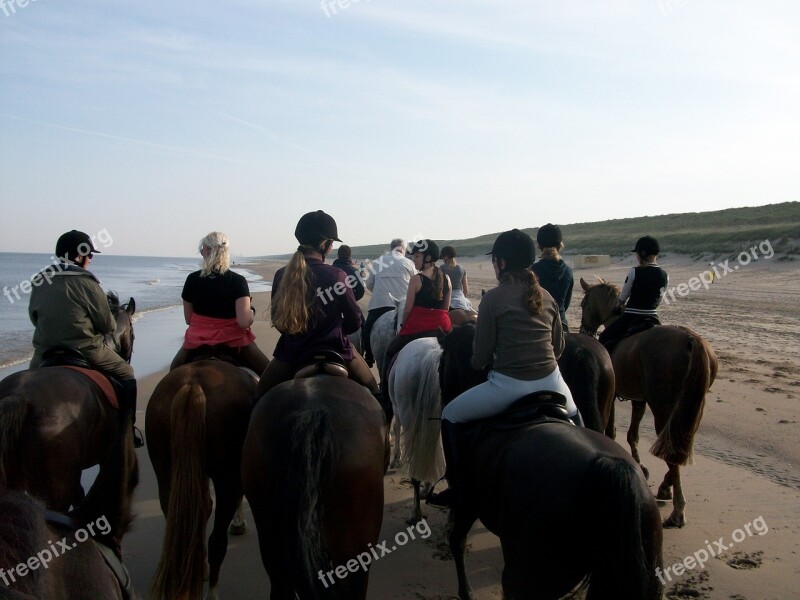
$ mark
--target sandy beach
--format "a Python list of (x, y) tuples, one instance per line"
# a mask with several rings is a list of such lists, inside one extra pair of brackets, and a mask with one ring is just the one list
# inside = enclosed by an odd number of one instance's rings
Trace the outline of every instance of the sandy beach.
[[(800, 286), (797, 263), (761, 258), (719, 277), (714, 283), (677, 298), (660, 310), (663, 323), (689, 325), (711, 342), (720, 360), (720, 374), (706, 398), (705, 414), (696, 438), (694, 464), (683, 469), (688, 524), (684, 529), (664, 531), (664, 566), (671, 566), (702, 550), (712, 549), (716, 555), (703, 568), (673, 569), (665, 579), (667, 597), (751, 600), (779, 600), (796, 597), (800, 576), (800, 418), (798, 360), (800, 353)], [(414, 540), (372, 566), (369, 599), (404, 598), (442, 600), (456, 597), (455, 568), (441, 536), (446, 515), (440, 509), (426, 508), (430, 537)], [(125, 540), (125, 558), (139, 593), (146, 593), (155, 568), (164, 528), (152, 469), (145, 451), (139, 451), (142, 479), (136, 494), (137, 519)], [(221, 597), (230, 599), (268, 597), (269, 583), (260, 561), (255, 530), (253, 526), (244, 537), (232, 538), (221, 576)], [(498, 539), (477, 523), (470, 537), (467, 564), (477, 599), (501, 599), (500, 578), (503, 563)], [(401, 472), (390, 471), (385, 478), (385, 510), (381, 541), (404, 529), (411, 504), (411, 487)], [(568, 315), (573, 330), (580, 322), (580, 276), (592, 281), (596, 275), (621, 284), (632, 263), (627, 261), (599, 270), (575, 270), (576, 288)], [(470, 298), (478, 304), (481, 290), (495, 285), (490, 261), (468, 258), (462, 261), (471, 282)], [(270, 293), (257, 293), (253, 301), (260, 314), (253, 328), (261, 347), (270, 357), (278, 336), (266, 319)], [(660, 263), (669, 271), (671, 284), (687, 282), (709, 267), (709, 262), (666, 256)], [(654, 438), (651, 415), (643, 420), (641, 446), (643, 461), (650, 469), (652, 490), (662, 479), (666, 466), (646, 452)], [(163, 370), (140, 380), (140, 424), (152, 389), (163, 375)], [(618, 442), (624, 446), (630, 407), (623, 403), (617, 406)], [(269, 280), (282, 263), (264, 262), (247, 266)], [(672, 505), (663, 505), (662, 517), (668, 516)], [(360, 303), (366, 313), (369, 293)], [(163, 357), (165, 367), (171, 354)]]

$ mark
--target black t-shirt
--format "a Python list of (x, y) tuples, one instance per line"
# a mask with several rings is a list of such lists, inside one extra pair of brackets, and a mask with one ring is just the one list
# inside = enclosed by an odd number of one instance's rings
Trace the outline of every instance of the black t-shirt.
[(434, 309), (448, 309), (444, 305), (444, 297), (449, 290), (448, 280), (442, 272), (441, 275), (443, 279), (442, 286), (442, 299), (435, 298), (435, 285), (433, 280), (420, 273), (419, 276), (421, 279), (421, 289), (416, 293), (414, 305), (425, 308)]
[(182, 299), (192, 304), (194, 312), (200, 315), (217, 318), (236, 318), (235, 305), (236, 300), (250, 295), (246, 278), (228, 269), (223, 275), (215, 273), (204, 277), (200, 276), (200, 271), (193, 272), (187, 277), (182, 294)]

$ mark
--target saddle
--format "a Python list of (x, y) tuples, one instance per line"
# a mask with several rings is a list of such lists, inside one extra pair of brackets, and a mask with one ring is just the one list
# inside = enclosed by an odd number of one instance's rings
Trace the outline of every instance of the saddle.
[(521, 428), (526, 426), (548, 422), (560, 422), (572, 424), (568, 414), (566, 397), (561, 394), (549, 391), (539, 391), (524, 396), (517, 400), (502, 413), (483, 419), (464, 424), (464, 432), (471, 435), (480, 431), (482, 435), (490, 433), (506, 432)]
[(636, 320), (624, 331), (623, 338), (631, 336), (661, 325), (660, 320), (654, 316), (644, 316)]
[(187, 351), (187, 358), (184, 364), (205, 360), (219, 360), (237, 366), (242, 366), (238, 358), (238, 349), (222, 344), (217, 345), (202, 345)]
[(119, 398), (123, 393), (122, 387), (118, 380), (92, 368), (82, 353), (77, 349), (66, 347), (54, 347), (45, 351), (39, 368), (56, 367), (68, 368), (82, 374), (98, 386), (103, 395), (112, 407), (119, 410)]
[[(132, 600), (134, 597), (134, 593), (132, 581), (130, 574), (126, 567), (114, 551), (108, 546), (98, 541), (91, 537), (90, 539), (100, 553), (109, 569), (110, 569), (119, 583), (122, 594), (124, 600)], [(45, 519), (48, 524), (69, 530), (73, 535), (79, 528), (71, 517), (65, 514), (56, 512), (48, 509), (45, 514)]]
[(311, 357), (308, 363), (298, 369), (292, 379), (299, 379), (311, 377), (321, 374), (343, 377), (348, 378), (349, 374), (346, 361), (337, 352), (329, 350), (320, 350)]

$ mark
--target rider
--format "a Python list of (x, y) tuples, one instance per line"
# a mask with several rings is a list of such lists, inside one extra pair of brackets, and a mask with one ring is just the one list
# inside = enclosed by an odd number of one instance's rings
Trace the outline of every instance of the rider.
[(353, 348), (347, 335), (361, 328), (363, 318), (350, 287), (346, 283), (346, 275), (342, 270), (323, 262), (332, 249), (333, 241), (340, 241), (335, 220), (321, 210), (304, 214), (296, 225), (295, 236), (300, 244), (287, 266), (277, 271), (273, 279), (271, 310), (272, 325), (282, 333), (274, 351), (274, 359), (264, 373), (257, 388), (259, 398), (277, 384), (288, 380), (320, 350), (330, 350), (339, 353), (346, 362), (350, 378), (365, 386), (379, 399), (378, 386), (363, 358)]
[(470, 302), (467, 297), (469, 293), (468, 280), (466, 272), (463, 266), (459, 265), (456, 260), (456, 251), (454, 247), (449, 245), (443, 247), (440, 253), (443, 263), (440, 268), (442, 272), (450, 278), (452, 286), (451, 298), (449, 310), (461, 309), (468, 311), (474, 310)]
[[(126, 423), (129, 417), (135, 423), (136, 413), (137, 387), (132, 366), (104, 344), (104, 336), (115, 332), (116, 326), (115, 320), (111, 313), (107, 296), (100, 286), (99, 280), (87, 269), (95, 253), (101, 253), (93, 245), (91, 238), (84, 232), (72, 230), (60, 236), (56, 244), (56, 255), (59, 261), (55, 274), (50, 267), (34, 276), (29, 305), (29, 316), (35, 328), (33, 337), (34, 353), (30, 365), (32, 369), (40, 366), (47, 350), (59, 347), (68, 347), (79, 351), (92, 368), (117, 379), (123, 388), (120, 400), (120, 423)], [(134, 426), (134, 442), (137, 448), (144, 444), (141, 434)]]
[(337, 259), (332, 264), (336, 267), (341, 269), (348, 275), (348, 279), (353, 283), (350, 286), (353, 290), (356, 302), (364, 296), (365, 289), (360, 275), (353, 264), (351, 247), (343, 244), (337, 249)]
[(558, 306), (564, 332), (568, 332), (568, 324), (566, 314), (571, 302), (574, 280), (572, 270), (561, 257), (559, 253), (564, 246), (561, 229), (557, 226), (549, 223), (539, 228), (537, 235), (537, 244), (541, 253), (541, 259), (532, 265), (531, 269), (536, 275), (542, 287), (547, 290), (556, 302)]
[(191, 350), (203, 346), (224, 345), (235, 350), (238, 362), (260, 376), (267, 367), (270, 361), (258, 347), (251, 329), (255, 314), (251, 301), (248, 283), (243, 276), (230, 270), (230, 250), (228, 237), (222, 232), (211, 232), (200, 241), (199, 251), (203, 259), (201, 270), (189, 274), (185, 282), (182, 293), (185, 321), (188, 326), (183, 345), (173, 360), (169, 370), (173, 370), (187, 362)]
[(395, 301), (407, 296), (409, 282), (416, 272), (413, 262), (405, 256), (406, 252), (406, 242), (401, 239), (393, 239), (390, 244), (388, 253), (375, 260), (370, 267), (370, 272), (365, 285), (372, 293), (368, 307), (368, 314), (362, 330), (362, 346), (366, 362), (370, 367), (375, 363), (371, 350), (370, 336), (373, 325), (382, 314), (396, 308)]
[(435, 264), (440, 256), (438, 245), (432, 240), (424, 239), (412, 244), (408, 251), (412, 253), (414, 266), (419, 272), (409, 283), (401, 328), (398, 335), (392, 340), (386, 350), (381, 377), (381, 390), (385, 398), (388, 396), (388, 375), (392, 360), (408, 343), (418, 338), (435, 336), (439, 330), (449, 334), (452, 326), (448, 312), (451, 296), (451, 279)]
[(657, 308), (668, 285), (668, 274), (656, 263), (660, 248), (658, 241), (649, 235), (638, 239), (633, 250), (637, 256), (638, 266), (631, 268), (625, 280), (615, 312), (623, 312), (618, 319), (607, 326), (599, 337), (599, 341), (604, 344), (610, 354), (618, 342), (628, 335), (628, 331), (636, 324), (648, 320), (658, 325)]
[(480, 370), (492, 364), (487, 381), (464, 392), (450, 402), (443, 410), (441, 428), (447, 466), (448, 489), (438, 494), (429, 494), (427, 501), (436, 506), (451, 506), (458, 488), (459, 424), (499, 414), (521, 397), (539, 391), (554, 391), (566, 397), (568, 413), (576, 424), (581, 423), (580, 415), (569, 390), (560, 373), (557, 360), (564, 348), (564, 338), (557, 304), (539, 284), (530, 267), (535, 257), (534, 241), (527, 234), (515, 229), (499, 235), (491, 249), (492, 262), (499, 285), (485, 294), (479, 307), (473, 345), (472, 368)]

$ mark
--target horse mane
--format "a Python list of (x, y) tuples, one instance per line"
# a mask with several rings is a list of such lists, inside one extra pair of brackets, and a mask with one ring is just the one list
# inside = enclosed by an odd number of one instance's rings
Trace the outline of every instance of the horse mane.
[[(28, 558), (47, 546), (47, 539), (44, 515), (44, 506), (42, 502), (31, 497), (21, 491), (9, 491), (1, 490), (0, 495), (0, 565), (7, 568), (26, 562)], [(38, 598), (42, 597), (42, 569), (32, 571), (25, 577), (18, 577), (9, 598), (19, 598), (14, 592)]]
[(114, 313), (119, 312), (123, 308), (120, 302), (118, 294), (116, 291), (108, 291), (106, 294), (110, 310)]

